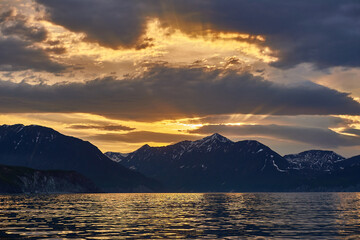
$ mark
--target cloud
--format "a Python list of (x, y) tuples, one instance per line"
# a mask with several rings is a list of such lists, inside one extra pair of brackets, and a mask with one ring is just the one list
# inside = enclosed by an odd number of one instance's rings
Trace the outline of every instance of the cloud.
[(66, 53), (66, 48), (62, 47), (52, 47), (50, 48), (46, 48), (45, 51), (60, 55)]
[(44, 27), (30, 24), (29, 20), (24, 15), (16, 14), (15, 9), (10, 9), (10, 10), (0, 13), (0, 71), (18, 71), (30, 69), (37, 71), (58, 72), (65, 70), (66, 66), (62, 64), (55, 62), (47, 55), (47, 51), (34, 45), (34, 43), (46, 41), (48, 32)]
[(225, 1), (221, 0), (208, 1), (196, 0), (145, 0), (122, 1), (110, 0), (106, 1), (86, 0), (36, 0), (45, 6), (48, 14), (48, 19), (73, 31), (86, 33), (87, 39), (112, 48), (141, 46), (143, 41), (147, 18), (158, 18), (164, 26), (180, 30), (193, 36), (200, 35), (211, 31), (216, 33), (223, 32), (232, 32), (247, 33), (253, 35), (262, 35), (266, 37), (265, 45), (269, 46), (276, 51), (279, 58), (273, 65), (280, 68), (289, 68), (301, 63), (307, 62), (315, 64), (319, 68), (338, 66), (359, 67), (360, 63), (359, 53), (360, 49), (360, 34), (358, 30), (360, 26), (360, 2), (351, 0), (339, 1), (325, 0), (303, 1), (275, 0), (277, 1), (229, 0)]
[(350, 128), (346, 129), (342, 132), (352, 134), (357, 136), (360, 137), (360, 129), (357, 129)]
[(233, 71), (217, 70), (208, 70), (201, 68), (177, 68), (155, 65), (142, 75), (138, 77), (129, 77), (119, 80), (113, 77), (101, 78), (85, 82), (60, 83), (52, 85), (44, 84), (31, 85), (23, 82), (19, 84), (6, 81), (0, 81), (0, 113), (62, 112), (76, 112), (91, 113), (119, 119), (136, 119), (142, 121), (148, 121), (220, 114), (235, 114), (233, 113), (276, 115), (326, 115), (330, 114), (341, 115), (360, 115), (360, 104), (351, 98), (348, 94), (317, 85), (292, 87), (273, 83), (247, 73), (239, 74)]
[(0, 39), (0, 71), (17, 71), (31, 69), (35, 71), (60, 72), (65, 70), (67, 66), (53, 61), (50, 58), (43, 49), (33, 47), (32, 48), (28, 42), (20, 40), (13, 38), (7, 38), (5, 39)]
[(175, 134), (163, 133), (144, 131), (137, 131), (135, 132), (131, 132), (123, 134), (114, 134), (110, 133), (106, 134), (100, 134), (88, 137), (88, 139), (93, 140), (112, 141), (132, 143), (154, 142), (165, 143), (173, 142), (174, 143), (181, 141), (188, 140), (196, 140), (200, 138), (198, 136), (194, 136), (182, 134)]
[(9, 9), (0, 13), (0, 23), (4, 22), (5, 21), (15, 15), (15, 10), (13, 9)]
[(318, 128), (313, 128), (289, 126), (271, 125), (243, 125), (239, 126), (217, 125), (207, 125), (197, 129), (189, 131), (190, 133), (207, 134), (211, 134), (215, 132), (222, 134), (234, 136), (244, 136), (269, 137), (294, 141), (316, 146), (331, 148), (335, 148), (345, 146), (360, 146), (360, 137), (356, 137), (339, 134), (333, 131), (328, 129)]
[[(303, 126), (317, 128), (345, 128), (354, 123), (354, 120), (334, 116), (324, 115), (297, 115), (293, 116), (275, 115), (262, 115), (240, 114), (231, 114), (229, 115), (209, 115), (204, 117), (193, 119), (185, 119), (181, 120), (181, 123), (186, 124), (197, 124), (210, 125), (231, 124), (246, 124), (251, 125), (255, 124), (260, 125), (270, 125), (274, 124), (281, 125), (290, 125)], [(173, 120), (176, 122), (177, 120)]]
[(109, 131), (128, 131), (135, 130), (135, 128), (130, 127), (122, 125), (87, 125), (76, 124), (72, 125), (68, 128), (75, 129), (95, 129)]
[(136, 0), (132, 1), (123, 1), (109, 0), (104, 2), (100, 2), (95, 0), (79, 1), (63, 0), (65, 1), (44, 1), (41, 0), (37, 1), (47, 7), (48, 14), (48, 18), (58, 24), (62, 25), (72, 31), (77, 32), (82, 32), (86, 33), (86, 40), (93, 42), (98, 42), (102, 45), (116, 49), (121, 46), (126, 47), (133, 47), (139, 44), (139, 48), (143, 48), (146, 46), (141, 44), (140, 37), (145, 33), (147, 16), (143, 11), (148, 11), (156, 6), (154, 1), (145, 2)]
[(2, 14), (2, 16), (7, 16), (5, 17), (0, 17), (1, 31), (3, 35), (9, 35), (16, 36), (23, 40), (27, 40), (33, 42), (41, 42), (47, 39), (47, 35), (48, 33), (46, 29), (44, 27), (31, 25), (28, 21), (25, 16), (21, 15), (14, 15), (13, 17), (13, 11), (9, 11)]

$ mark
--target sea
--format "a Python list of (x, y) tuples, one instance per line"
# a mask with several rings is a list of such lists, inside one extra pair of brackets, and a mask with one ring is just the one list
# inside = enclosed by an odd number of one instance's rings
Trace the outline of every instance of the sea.
[(0, 195), (0, 239), (360, 239), (360, 193), (118, 193), (116, 194), (49, 194), (27, 195)]

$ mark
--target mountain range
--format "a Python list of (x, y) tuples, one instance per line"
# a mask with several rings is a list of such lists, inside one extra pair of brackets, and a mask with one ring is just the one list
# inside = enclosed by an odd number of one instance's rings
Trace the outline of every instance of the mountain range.
[(133, 152), (127, 154), (112, 152), (102, 153), (97, 147), (86, 141), (76, 138), (64, 135), (52, 129), (35, 125), (25, 126), (17, 123), (17, 125), (0, 125), (0, 192), (135, 192), (231, 192), (256, 191), (360, 191), (360, 155), (347, 159), (331, 151), (313, 150), (282, 156), (260, 142), (252, 140), (234, 142), (217, 133), (196, 141), (184, 141), (164, 147), (152, 147), (145, 145)]
[(282, 156), (259, 142), (250, 140), (234, 142), (216, 133), (212, 135), (196, 141), (185, 141), (163, 147), (152, 147), (146, 145), (131, 153), (126, 154), (111, 152), (104, 153), (119, 164), (142, 173), (163, 183), (166, 189), (177, 192), (250, 191), (345, 191), (358, 187), (360, 180), (357, 176), (360, 171), (360, 156), (347, 159), (331, 151), (314, 150), (306, 151), (301, 153)]
[(164, 147), (151, 147), (146, 145), (132, 153), (125, 155), (106, 153), (106, 155), (115, 159), (121, 164), (129, 168), (140, 172), (163, 183), (169, 191), (191, 192), (198, 191), (202, 192), (213, 191), (230, 191), (259, 189), (273, 187), (280, 183), (286, 175), (286, 160), (266, 146), (256, 141), (249, 141), (233, 142), (226, 138), (218, 134), (213, 135), (196, 141), (185, 141), (172, 145)]

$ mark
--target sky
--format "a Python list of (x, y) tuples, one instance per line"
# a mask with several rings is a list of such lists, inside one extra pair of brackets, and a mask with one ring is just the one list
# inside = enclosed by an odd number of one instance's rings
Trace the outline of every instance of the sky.
[(217, 132), (234, 141), (249, 139), (260, 141), (281, 154), (294, 153), (311, 149), (333, 150), (346, 157), (360, 154), (360, 2), (356, 0), (317, 0), (311, 1), (277, 0), (272, 1), (258, 0), (85, 0), (0, 0), (0, 124), (35, 124), (50, 127), (64, 134), (74, 136), (91, 142), (104, 151), (131, 152), (145, 144), (152, 146), (162, 146), (184, 140), (196, 140)]

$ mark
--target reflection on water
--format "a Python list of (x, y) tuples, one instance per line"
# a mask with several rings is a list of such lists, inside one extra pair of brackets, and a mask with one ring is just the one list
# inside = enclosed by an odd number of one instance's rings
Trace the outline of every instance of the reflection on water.
[(161, 238), (171, 239), (178, 238), (221, 238), (225, 239), (252, 238), (273, 238), (322, 239), (360, 238), (360, 195), (356, 193), (265, 193), (195, 194), (84, 194), (38, 195), (32, 196), (24, 195), (0, 196), (0, 238), (29, 239), (62, 239), (71, 238), (82, 239)]

